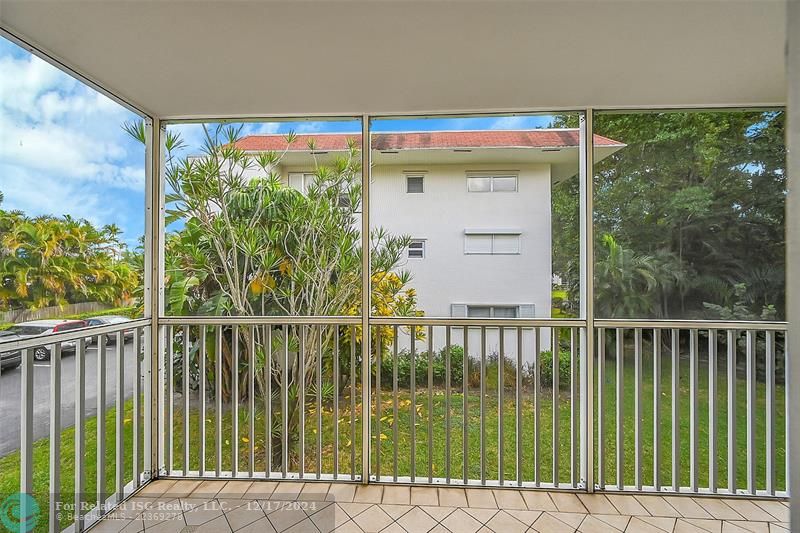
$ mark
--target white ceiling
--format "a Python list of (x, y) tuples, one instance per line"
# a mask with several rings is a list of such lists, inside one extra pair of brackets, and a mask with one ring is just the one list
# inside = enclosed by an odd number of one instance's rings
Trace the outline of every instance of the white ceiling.
[(666, 0), (394, 1), (353, 1), (41, 0), (0, 0), (0, 23), (2, 27), (147, 112), (162, 117), (226, 117), (307, 114), (337, 114), (484, 111), (517, 111), (548, 108), (783, 104), (785, 100), (785, 0)]

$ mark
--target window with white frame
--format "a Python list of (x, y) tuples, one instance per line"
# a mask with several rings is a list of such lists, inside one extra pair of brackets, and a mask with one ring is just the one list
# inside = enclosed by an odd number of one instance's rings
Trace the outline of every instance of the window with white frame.
[(426, 240), (422, 239), (415, 239), (410, 241), (408, 248), (408, 258), (414, 258), (421, 259), (425, 257)]
[(467, 190), (470, 192), (516, 192), (518, 188), (518, 176), (515, 174), (474, 173), (469, 173), (467, 176)]
[(424, 193), (424, 176), (420, 175), (406, 175), (406, 192), (410, 194), (417, 194)]
[(467, 305), (467, 317), (474, 318), (518, 318), (518, 306), (487, 306)]
[(515, 255), (520, 253), (520, 232), (514, 232), (465, 230), (465, 242), (464, 253), (468, 255)]
[(315, 178), (315, 174), (303, 172), (290, 172), (288, 175), (288, 186), (305, 194), (307, 190), (308, 188), (313, 182)]

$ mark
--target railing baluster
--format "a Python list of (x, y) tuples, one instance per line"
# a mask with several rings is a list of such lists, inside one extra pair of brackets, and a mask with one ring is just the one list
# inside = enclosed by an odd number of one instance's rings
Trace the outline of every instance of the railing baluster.
[(141, 458), (139, 440), (140, 431), (141, 405), (141, 361), (140, 357), (141, 345), (141, 329), (137, 327), (134, 331), (133, 348), (134, 368), (133, 391), (134, 389), (133, 408), (133, 427), (132, 431), (133, 449), (133, 485), (136, 489), (140, 484), (140, 468)]
[(340, 376), (339, 343), (340, 345), (340, 329), (337, 324), (334, 328), (333, 361), (332, 366), (334, 390), (333, 401), (333, 449), (334, 453), (333, 462), (333, 478), (338, 480), (339, 472), (339, 414)]
[(578, 426), (579, 392), (578, 388), (579, 382), (578, 354), (576, 348), (576, 328), (570, 328), (570, 368), (571, 372), (570, 381), (570, 437), (571, 459), (570, 473), (571, 485), (573, 488), (577, 488), (580, 475), (578, 460), (579, 444), (579, 426)]
[(766, 489), (770, 495), (775, 495), (775, 394), (775, 336), (773, 331), (766, 331), (766, 396), (765, 400), (766, 404)]
[[(306, 393), (305, 389), (306, 371), (305, 365), (306, 359), (306, 326), (301, 324), (298, 328), (299, 342), (298, 365), (298, 375), (297, 379), (298, 389), (298, 429), (299, 433), (298, 440), (298, 451), (299, 455), (298, 470), (298, 476), (301, 480), (304, 476), (305, 470), (305, 405)], [(368, 414), (362, 410), (362, 416), (368, 416)]]
[(115, 484), (118, 503), (124, 496), (125, 479), (124, 478), (125, 455), (124, 446), (124, 416), (125, 412), (124, 399), (125, 392), (124, 367), (124, 343), (120, 341), (120, 334), (118, 334), (116, 345), (116, 391), (115, 434), (116, 438), (115, 461), (116, 470), (115, 475)]
[(523, 331), (521, 327), (516, 328), (517, 344), (516, 378), (515, 397), (515, 405), (516, 409), (515, 418), (515, 435), (516, 439), (515, 450), (515, 477), (517, 481), (517, 486), (521, 487), (523, 482), (522, 463), (522, 449), (523, 445), (522, 434), (522, 392), (523, 382), (522, 378), (523, 362)]
[(468, 428), (469, 424), (469, 404), (468, 400), (469, 388), (469, 330), (468, 326), (463, 326), (463, 349), (462, 390), (463, 396), (462, 401), (463, 405), (462, 410), (462, 436), (463, 458), (463, 476), (464, 484), (467, 485), (469, 481), (469, 466), (468, 462), (469, 438), (469, 432)]
[(322, 361), (323, 325), (318, 325), (318, 335), (316, 365), (316, 394), (317, 428), (316, 459), (316, 475), (317, 479), (321, 479), (322, 447)]
[(499, 337), (498, 370), (498, 428), (498, 480), (501, 487), (504, 483), (504, 421), (503, 417), (504, 409), (504, 379), (505, 351), (504, 340), (505, 332), (502, 326), (498, 329)]
[(382, 347), (382, 341), (381, 337), (380, 326), (376, 328), (376, 338), (375, 342), (376, 356), (375, 404), (375, 472), (376, 480), (380, 482), (381, 472), (380, 464), (381, 460), (380, 454), (381, 444), (381, 381)]
[[(50, 401), (49, 466), (50, 470), (49, 481), (49, 491), (50, 495), (49, 506), (49, 533), (60, 533), (60, 524), (56, 517), (60, 507), (61, 481), (61, 349), (61, 343), (56, 343), (51, 350), (50, 373)], [(25, 517), (30, 513), (24, 513)]]
[(433, 331), (433, 327), (429, 326), (427, 331), (428, 357), (428, 379), (427, 388), (428, 410), (427, 416), (428, 420), (427, 440), (428, 440), (427, 452), (428, 458), (428, 482), (432, 484), (433, 476), (433, 387), (433, 360), (434, 350), (433, 346), (434, 342)]
[(288, 472), (289, 443), (288, 410), (289, 369), (289, 325), (284, 323), (283, 330), (284, 343), (283, 350), (282, 379), (281, 388), (281, 422), (282, 426), (281, 441), (281, 452), (282, 456), (281, 469), (282, 478), (287, 478)]
[(541, 479), (540, 440), (540, 403), (541, 399), (540, 392), (540, 375), (541, 347), (540, 343), (541, 335), (541, 329), (537, 326), (534, 330), (534, 365), (533, 388), (534, 418), (534, 483), (536, 487), (540, 487)]
[(451, 479), (451, 415), (450, 411), (451, 395), (451, 328), (449, 325), (445, 327), (445, 471), (446, 483), (450, 485)]
[(672, 388), (671, 393), (672, 421), (672, 485), (673, 491), (678, 492), (680, 488), (680, 478), (679, 459), (680, 459), (679, 416), (679, 333), (677, 329), (671, 329), (671, 384)]
[[(75, 364), (75, 420), (74, 433), (75, 455), (74, 513), (75, 531), (83, 531), (84, 525), (84, 515), (82, 505), (85, 488), (85, 451), (86, 447), (85, 434), (85, 339), (81, 338), (76, 341)], [(134, 429), (134, 440), (138, 436)]]
[(737, 333), (733, 330), (727, 330), (727, 427), (728, 431), (727, 442), (728, 455), (727, 459), (728, 463), (728, 489), (731, 494), (737, 493), (737, 448), (736, 444), (737, 436), (737, 429), (736, 425), (737, 419), (736, 382), (737, 352), (736, 341)]
[(551, 329), (552, 395), (552, 466), (553, 486), (557, 488), (560, 484), (559, 473), (560, 439), (560, 338), (560, 329), (555, 327)]
[(624, 490), (624, 411), (623, 407), (624, 399), (624, 330), (617, 327), (616, 332), (616, 439), (616, 478), (618, 490)]
[(486, 462), (485, 423), (486, 416), (485, 409), (486, 383), (486, 326), (481, 326), (480, 336), (481, 340), (480, 382), (480, 481), (482, 485), (486, 485)]
[(634, 387), (634, 433), (635, 447), (634, 460), (635, 464), (634, 473), (634, 484), (637, 490), (641, 490), (642, 486), (642, 427), (641, 423), (642, 415), (642, 328), (634, 328), (634, 372), (635, 376)]
[[(265, 403), (265, 476), (269, 479), (272, 475), (272, 452), (273, 454), (272, 439), (273, 411), (272, 406), (272, 362), (273, 358), (272, 351), (272, 326), (268, 324), (264, 326), (264, 348), (265, 358), (264, 377), (266, 390), (264, 399)], [(338, 365), (338, 360), (334, 360), (334, 370)], [(338, 382), (335, 389), (338, 391)], [(339, 400), (335, 396), (334, 401)], [(338, 411), (334, 415), (338, 417)], [(338, 346), (338, 337), (336, 340)]]
[(657, 492), (661, 490), (661, 416), (661, 366), (662, 362), (661, 353), (661, 329), (654, 328), (652, 333), (653, 353), (653, 442), (653, 448), (654, 458), (653, 465), (654, 487)]
[(415, 481), (416, 475), (416, 382), (416, 327), (411, 325), (410, 342), (411, 351), (410, 356), (410, 435), (410, 479), (412, 483)]
[(200, 444), (199, 457), (199, 474), (201, 477), (205, 476), (206, 470), (206, 360), (207, 356), (206, 341), (206, 335), (207, 333), (205, 324), (199, 327), (199, 350), (198, 354), (199, 366), (199, 400), (200, 404), (199, 423)]
[(598, 485), (601, 490), (605, 489), (606, 460), (605, 453), (605, 344), (605, 328), (601, 327), (597, 329), (597, 352), (598, 356), (597, 367), (597, 462)]
[(690, 329), (690, 389), (689, 393), (690, 409), (690, 490), (697, 493), (699, 482), (698, 469), (698, 435), (699, 431), (698, 424), (698, 373), (699, 369), (698, 358), (698, 340), (699, 334), (697, 329)]
[(96, 502), (98, 511), (102, 516), (103, 512), (102, 506), (106, 498), (106, 464), (105, 460), (106, 450), (105, 444), (106, 428), (106, 334), (96, 336), (97, 374), (97, 395), (96, 399), (97, 403), (96, 430)]
[[(350, 417), (351, 433), (350, 438), (351, 446), (350, 450), (351, 466), (351, 478), (353, 481), (356, 477), (355, 457), (356, 441), (356, 426), (355, 422), (356, 400), (356, 328), (351, 326), (351, 340), (350, 389)], [(362, 413), (364, 406), (362, 406)]]
[[(33, 356), (35, 348), (25, 348), (22, 353), (21, 398), (22, 402), (20, 417), (21, 424), (20, 443), (20, 493), (31, 494), (33, 490), (33, 428), (34, 362)], [(76, 394), (82, 393), (79, 381), (76, 385)], [(76, 432), (76, 446), (78, 436)], [(76, 379), (79, 374), (76, 370)], [(76, 356), (76, 369), (77, 367), (77, 354)]]
[(165, 438), (165, 448), (167, 455), (167, 474), (171, 474), (174, 470), (174, 370), (174, 328), (170, 325), (167, 330), (166, 336), (167, 350), (167, 361), (165, 362), (166, 380), (166, 396), (165, 403), (167, 411), (167, 423), (168, 427)]
[(239, 415), (238, 411), (239, 403), (239, 377), (238, 373), (239, 363), (239, 326), (235, 324), (232, 329), (231, 382), (232, 425), (232, 437), (231, 441), (232, 463), (232, 467), (231, 472), (234, 479), (238, 477), (239, 467)]
[(747, 403), (747, 489), (750, 494), (755, 495), (756, 491), (756, 442), (755, 435), (756, 379), (756, 353), (755, 336), (753, 330), (747, 330), (746, 335), (746, 349)]
[(220, 478), (222, 467), (222, 451), (221, 444), (223, 439), (222, 430), (222, 412), (223, 408), (222, 397), (222, 385), (223, 375), (222, 371), (223, 345), (223, 335), (222, 326), (217, 326), (215, 333), (215, 399), (216, 403), (215, 412), (215, 469), (216, 477)]
[(709, 329), (708, 334), (709, 381), (708, 383), (709, 389), (708, 393), (709, 409), (708, 415), (709, 431), (709, 488), (711, 492), (716, 493), (718, 489), (718, 462), (717, 407), (717, 333), (716, 329)]
[(249, 331), (248, 364), (248, 421), (249, 455), (248, 460), (249, 468), (248, 472), (251, 479), (253, 477), (255, 469), (255, 451), (254, 447), (255, 439), (255, 347), (256, 341), (255, 326), (250, 326)]
[(183, 456), (182, 463), (184, 476), (188, 476), (190, 471), (189, 458), (190, 436), (189, 427), (190, 423), (189, 414), (190, 405), (189, 392), (189, 362), (191, 346), (190, 339), (190, 330), (188, 326), (183, 326), (182, 373), (182, 393), (183, 415)]
[(393, 358), (392, 381), (393, 403), (393, 480), (396, 482), (398, 478), (398, 441), (399, 437), (398, 416), (399, 416), (398, 409), (398, 328), (395, 324), (393, 328)]

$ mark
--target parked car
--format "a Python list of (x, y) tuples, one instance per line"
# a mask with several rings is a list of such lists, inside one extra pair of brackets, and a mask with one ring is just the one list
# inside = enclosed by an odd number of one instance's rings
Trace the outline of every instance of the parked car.
[[(99, 326), (116, 324), (120, 324), (132, 321), (129, 318), (118, 315), (104, 315), (106, 316), (91, 317), (85, 320), (89, 326)], [(106, 334), (106, 344), (116, 343), (117, 334), (115, 333)], [(124, 330), (124, 340), (126, 341), (132, 339), (134, 334), (134, 330)], [(96, 337), (92, 339), (96, 342)]]
[[(87, 327), (87, 322), (83, 320), (52, 319), (54, 320), (37, 320), (16, 324), (4, 332), (0, 332), (0, 342), (11, 340), (17, 340), (54, 334)], [(0, 353), (0, 361), (3, 366), (18, 366), (21, 361), (21, 351)], [(33, 354), (35, 360), (40, 361), (49, 360), (51, 347), (44, 345), (35, 348)], [(74, 353), (76, 346), (76, 341), (64, 341), (61, 345), (62, 352)]]

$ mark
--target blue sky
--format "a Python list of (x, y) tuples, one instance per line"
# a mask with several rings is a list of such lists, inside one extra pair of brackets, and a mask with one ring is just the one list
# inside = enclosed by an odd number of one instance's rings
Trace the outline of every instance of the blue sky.
[[(20, 210), (30, 215), (70, 215), (77, 218), (84, 218), (97, 225), (116, 224), (123, 230), (123, 238), (129, 246), (135, 246), (144, 229), (144, 151), (142, 146), (122, 131), (122, 123), (140, 118), (118, 104), (5, 39), (0, 38), (0, 189), (5, 197), (2, 209)], [(380, 120), (373, 123), (373, 131), (411, 131), (477, 129), (521, 129), (547, 126), (550, 116), (509, 116), (504, 117), (412, 119)], [(302, 121), (243, 124), (242, 134), (271, 133), (360, 132), (359, 121)], [(171, 125), (180, 132), (188, 146), (184, 153), (199, 153), (203, 139), (202, 124)]]

